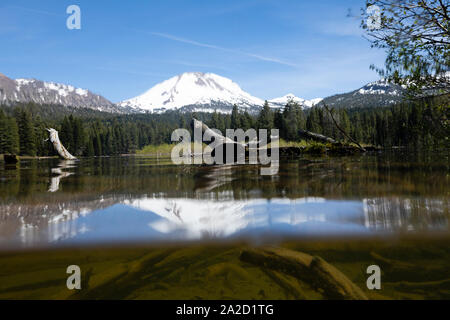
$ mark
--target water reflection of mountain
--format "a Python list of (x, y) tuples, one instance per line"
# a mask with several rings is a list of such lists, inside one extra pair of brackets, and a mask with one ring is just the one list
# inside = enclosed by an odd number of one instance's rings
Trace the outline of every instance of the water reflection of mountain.
[(321, 198), (233, 200), (229, 193), (223, 193), (220, 200), (216, 199), (217, 194), (211, 195), (212, 199), (174, 198), (170, 199), (159, 197), (121, 197), (101, 198), (94, 200), (82, 200), (30, 205), (0, 205), (0, 232), (3, 243), (14, 242), (24, 245), (41, 244), (63, 241), (67, 242), (87, 241), (98, 242), (144, 240), (191, 240), (209, 238), (220, 238), (241, 236), (250, 237), (272, 234), (282, 236), (326, 236), (334, 234), (365, 234), (372, 232), (411, 232), (441, 230), (448, 230), (448, 202), (442, 200), (389, 198), (378, 198), (359, 200), (328, 200)]
[(174, 199), (170, 200), (145, 198), (127, 202), (130, 206), (158, 214), (163, 218), (149, 225), (154, 229), (164, 233), (168, 233), (183, 229), (187, 238), (200, 238), (204, 235), (219, 236), (230, 236), (247, 232), (251, 233), (263, 231), (293, 235), (324, 235), (336, 233), (357, 233), (369, 231), (417, 231), (448, 230), (448, 203), (442, 200), (388, 198), (366, 199), (362, 201), (332, 200), (321, 198), (277, 199), (267, 200), (263, 199), (240, 201), (197, 201), (189, 199)]

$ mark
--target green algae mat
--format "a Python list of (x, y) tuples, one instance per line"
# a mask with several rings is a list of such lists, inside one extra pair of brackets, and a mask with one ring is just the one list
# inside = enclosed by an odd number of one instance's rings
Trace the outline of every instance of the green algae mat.
[[(449, 239), (429, 239), (348, 240), (326, 241), (292, 241), (269, 247), (273, 260), (249, 258), (249, 253), (266, 254), (268, 247), (251, 246), (243, 243), (217, 244), (197, 244), (178, 246), (91, 247), (80, 249), (63, 249), (5, 252), (0, 255), (0, 299), (223, 299), (300, 299), (450, 299), (450, 252)], [(69, 265), (78, 265), (81, 270), (81, 290), (69, 290), (66, 286), (68, 275), (65, 271)], [(311, 264), (310, 260), (319, 259), (333, 270), (327, 274), (328, 279), (321, 283), (325, 276), (302, 269), (303, 257), (306, 257), (306, 265)], [(367, 267), (371, 265), (379, 265), (381, 272), (381, 290), (368, 290), (366, 283), (368, 276)], [(336, 295), (330, 280), (337, 281), (353, 293)], [(298, 260), (293, 263), (288, 261), (291, 256)]]

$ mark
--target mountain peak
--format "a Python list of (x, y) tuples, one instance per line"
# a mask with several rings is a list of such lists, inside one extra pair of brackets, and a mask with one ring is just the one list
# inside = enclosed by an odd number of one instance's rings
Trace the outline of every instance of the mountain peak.
[(101, 111), (114, 112), (123, 112), (123, 109), (118, 108), (102, 96), (94, 94), (87, 90), (79, 88), (69, 85), (52, 82), (47, 82), (35, 79), (19, 79), (13, 80), (0, 73), (0, 103), (7, 105), (11, 105), (18, 102), (33, 102), (39, 104), (47, 104), (60, 105), (78, 108), (88, 108)]
[(305, 100), (307, 99), (300, 98), (291, 93), (288, 94), (279, 98), (275, 98), (269, 101), (268, 100), (269, 104), (272, 108), (282, 108), (284, 107), (290, 102), (298, 103), (301, 107), (305, 108), (309, 108), (315, 105), (321, 101), (322, 101), (322, 98), (318, 98), (310, 100)]
[(243, 108), (250, 108), (263, 105), (263, 101), (243, 91), (238, 84), (229, 79), (213, 73), (191, 72), (188, 72), (175, 76), (156, 85), (141, 95), (124, 101), (118, 104), (123, 107), (128, 107), (155, 112), (161, 112), (169, 110), (175, 110), (188, 107), (193, 111), (198, 111), (208, 109), (216, 109), (221, 112), (227, 112), (231, 111), (233, 105), (236, 104)]
[(391, 83), (385, 79), (381, 79), (369, 83), (358, 89), (353, 91), (328, 97), (324, 99), (324, 103), (330, 107), (341, 108), (355, 108), (388, 106), (401, 101), (405, 90), (402, 86)]

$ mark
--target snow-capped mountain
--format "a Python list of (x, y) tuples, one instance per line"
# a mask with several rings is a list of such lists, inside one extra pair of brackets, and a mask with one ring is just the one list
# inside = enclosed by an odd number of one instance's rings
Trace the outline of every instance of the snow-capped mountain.
[(263, 105), (264, 101), (242, 90), (239, 86), (231, 80), (221, 76), (211, 73), (206, 73), (195, 72), (191, 73), (185, 73), (171, 78), (161, 83), (156, 85), (146, 92), (139, 96), (119, 103), (119, 106), (126, 107), (153, 112), (162, 112), (170, 110), (193, 111), (200, 111), (211, 112), (215, 110), (219, 112), (230, 112), (234, 104), (238, 105), (242, 109), (247, 109), (250, 111)]
[[(11, 105), (17, 102), (25, 103), (30, 102), (45, 105), (60, 105), (78, 108), (85, 108), (114, 113), (128, 113), (153, 112), (160, 113), (171, 110), (177, 110), (183, 112), (213, 112), (230, 113), (235, 103), (240, 109), (253, 113), (258, 113), (263, 106), (265, 101), (242, 90), (239, 85), (227, 78), (211, 73), (189, 72), (176, 76), (156, 85), (142, 95), (115, 104), (103, 97), (87, 90), (53, 82), (46, 82), (34, 79), (11, 79), (0, 73), (0, 105)], [(290, 101), (296, 102), (303, 108), (326, 104), (332, 107), (342, 108), (373, 107), (385, 106), (401, 101), (405, 91), (403, 87), (388, 82), (384, 80), (379, 80), (368, 84), (356, 90), (346, 93), (334, 95), (323, 99), (319, 98), (310, 100), (306, 100), (291, 94), (278, 98), (268, 100), (269, 106), (273, 108), (282, 108)]]
[(401, 96), (402, 95), (404, 90), (401, 86), (390, 83), (386, 80), (382, 79), (382, 80), (377, 81), (366, 84), (365, 86), (359, 89), (357, 93), (362, 95), (367, 94), (373, 94), (397, 96)]
[(282, 97), (273, 99), (268, 101), (270, 107), (275, 108), (282, 108), (286, 106), (289, 102), (292, 102), (297, 103), (304, 108), (310, 108), (323, 100), (322, 98), (318, 98), (310, 100), (307, 100), (297, 97), (293, 94), (289, 94)]
[(112, 112), (124, 112), (123, 108), (119, 108), (102, 96), (95, 94), (85, 89), (78, 88), (68, 85), (51, 82), (46, 82), (34, 79), (11, 79), (0, 73), (0, 104), (9, 105), (16, 102), (24, 102), (22, 103), (33, 102), (39, 104), (48, 104), (68, 106), (78, 108), (88, 108), (101, 111)]
[(399, 85), (393, 84), (383, 79), (381, 80), (369, 83), (358, 89), (347, 93), (334, 95), (324, 99), (320, 104), (325, 104), (332, 107), (343, 108), (373, 107), (378, 107), (390, 105), (401, 101), (406, 89)]

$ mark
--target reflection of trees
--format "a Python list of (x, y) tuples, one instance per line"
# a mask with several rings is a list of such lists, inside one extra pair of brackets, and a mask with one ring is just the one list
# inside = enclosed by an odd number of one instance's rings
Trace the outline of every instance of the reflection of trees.
[[(157, 163), (155, 159), (127, 157), (82, 159), (75, 170), (69, 170), (77, 173), (64, 178), (64, 190), (58, 189), (58, 197), (66, 194), (82, 196), (87, 195), (163, 195), (167, 197), (208, 197), (226, 193), (233, 199), (289, 197), (290, 198), (313, 197), (356, 199), (383, 197), (387, 196), (412, 197), (419, 195), (423, 197), (439, 197), (446, 196), (448, 180), (441, 175), (450, 168), (432, 164), (427, 164), (400, 162), (390, 162), (381, 158), (370, 157), (366, 159), (338, 158), (286, 161), (282, 161), (278, 176), (260, 176), (258, 166), (234, 166), (230, 168), (199, 166), (176, 166)], [(21, 165), (20, 169), (1, 172), (0, 189), (0, 201), (9, 199), (20, 198), (22, 202), (33, 201), (47, 201), (48, 179), (56, 183), (50, 189), (55, 191), (58, 177), (51, 173), (49, 167), (54, 168), (60, 163), (53, 160), (31, 161)], [(47, 177), (42, 172), (48, 172)]]
[(37, 164), (33, 161), (31, 161), (29, 167), (20, 169), (19, 179), (18, 183), (19, 187), (18, 194), (21, 197), (26, 197), (30, 196), (33, 192), (36, 182), (37, 170), (38, 172)]
[[(22, 204), (18, 203), (10, 204), (0, 204), (0, 238), (9, 239), (16, 237), (18, 235), (23, 243), (35, 243), (39, 240), (54, 241), (65, 237), (78, 230), (70, 230), (73, 225), (70, 221), (74, 221), (80, 216), (96, 210), (107, 208), (117, 203), (124, 201), (124, 198), (113, 198), (105, 199), (95, 196), (93, 199), (67, 198), (62, 201), (54, 202), (48, 202), (29, 204)], [(61, 222), (70, 222), (62, 225)], [(42, 231), (48, 231), (43, 235)]]
[(395, 197), (387, 198), (364, 199), (364, 213), (366, 217), (366, 227), (375, 230), (396, 231), (400, 230), (407, 231), (446, 230), (448, 230), (449, 211), (448, 200), (415, 198), (407, 199)]

